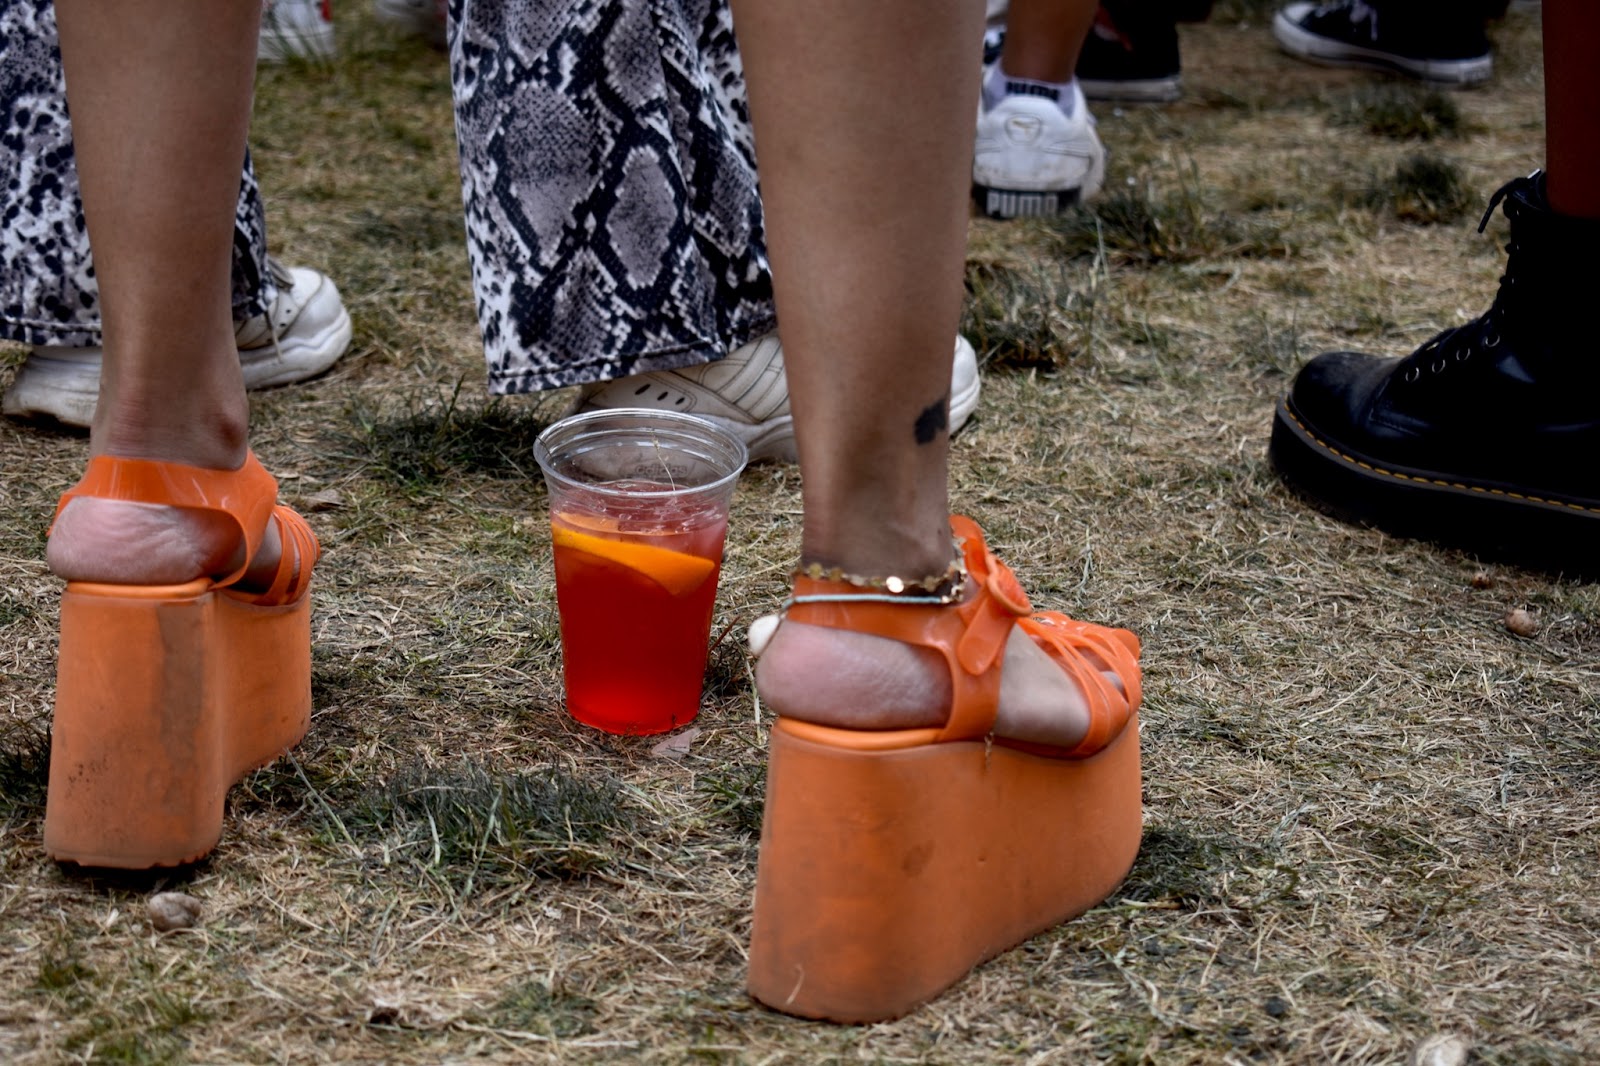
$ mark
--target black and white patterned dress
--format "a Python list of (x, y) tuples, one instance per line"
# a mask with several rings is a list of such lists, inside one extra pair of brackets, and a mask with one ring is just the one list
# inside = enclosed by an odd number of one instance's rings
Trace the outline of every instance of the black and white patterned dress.
[[(75, 168), (52, 0), (0, 0), (0, 337), (31, 345), (83, 347), (102, 343), (98, 296)], [(261, 198), (247, 154), (235, 218), (233, 257), (233, 301), (236, 322), (261, 314), (276, 298), (276, 284), (266, 266), (266, 233)]]
[(743, 78), (726, 0), (452, 0), (450, 54), (471, 264), (492, 392), (520, 393), (706, 362), (774, 327), (771, 287)]

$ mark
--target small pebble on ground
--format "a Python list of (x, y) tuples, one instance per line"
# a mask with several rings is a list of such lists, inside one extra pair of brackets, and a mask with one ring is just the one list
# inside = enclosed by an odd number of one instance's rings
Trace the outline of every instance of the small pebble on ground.
[(1511, 609), (1505, 616), (1504, 621), (1505, 626), (1510, 632), (1523, 637), (1531, 637), (1538, 631), (1537, 619), (1528, 611), (1521, 608)]
[(201, 900), (183, 893), (173, 892), (163, 892), (152, 895), (147, 903), (151, 923), (155, 930), (162, 933), (191, 928), (198, 923), (202, 908)]
[(1412, 1057), (1412, 1066), (1462, 1066), (1466, 1063), (1471, 1046), (1469, 1041), (1460, 1035), (1447, 1033), (1438, 1033), (1425, 1038), (1416, 1045)]

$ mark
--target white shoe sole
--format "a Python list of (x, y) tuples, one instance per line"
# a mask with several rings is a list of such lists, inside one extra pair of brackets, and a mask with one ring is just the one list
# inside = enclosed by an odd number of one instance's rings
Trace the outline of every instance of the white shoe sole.
[[(238, 352), (246, 389), (256, 390), (303, 381), (327, 370), (344, 354), (352, 338), (352, 323), (332, 282), (325, 280), (278, 342)], [(68, 349), (34, 348), (18, 371), (15, 380), (0, 402), (0, 412), (16, 418), (51, 419), (65, 425), (86, 429), (91, 423), (97, 402), (101, 364), (99, 349)]]
[(98, 358), (88, 367), (80, 360), (57, 359), (47, 354), (49, 350), (35, 348), (18, 370), (15, 380), (0, 402), (0, 412), (11, 417), (30, 419), (51, 419), (68, 426), (87, 428), (91, 423), (98, 396), (100, 364)]
[[(764, 461), (794, 463), (799, 460), (791, 414), (779, 415), (756, 426), (710, 415), (698, 414), (741, 439), (746, 445), (751, 463)], [(981, 390), (975, 350), (965, 338), (957, 335), (954, 353), (951, 392), (949, 403), (949, 433), (951, 437), (964, 426), (976, 409)]]
[[(746, 422), (696, 410), (694, 415), (718, 426), (741, 440), (749, 451), (749, 462), (798, 462), (798, 456), (792, 416), (788, 414), (775, 415), (758, 423)], [(975, 410), (981, 393), (981, 383), (975, 350), (965, 338), (958, 335), (954, 346), (949, 407), (949, 433), (953, 435), (964, 426)], [(565, 413), (570, 415), (584, 409), (585, 399), (580, 395)]]
[[(347, 350), (353, 335), (353, 324), (333, 282), (325, 279), (316, 293), (303, 307), (295, 323), (274, 343), (239, 352), (246, 389), (264, 389), (306, 380), (329, 369)], [(311, 323), (320, 323), (310, 328), (295, 328)]]
[(281, 62), (291, 58), (318, 60), (332, 59), (336, 54), (334, 27), (331, 23), (321, 23), (312, 27), (270, 27), (263, 24), (258, 41), (258, 62)]
[(1493, 76), (1492, 55), (1455, 60), (1411, 58), (1330, 39), (1305, 30), (1288, 16), (1285, 9), (1278, 12), (1273, 23), (1274, 35), (1284, 52), (1298, 58), (1323, 65), (1369, 69), (1401, 73), (1425, 81), (1447, 86), (1478, 85)]

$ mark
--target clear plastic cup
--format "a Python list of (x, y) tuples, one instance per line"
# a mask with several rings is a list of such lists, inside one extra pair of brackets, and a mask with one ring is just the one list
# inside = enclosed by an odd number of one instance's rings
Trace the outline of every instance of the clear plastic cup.
[(731, 497), (748, 455), (742, 442), (718, 426), (693, 416), (643, 409), (616, 409), (578, 414), (551, 425), (538, 438), (534, 451), (549, 489), (555, 570), (568, 712), (579, 721), (611, 733), (637, 735), (665, 732), (691, 721), (698, 713)]

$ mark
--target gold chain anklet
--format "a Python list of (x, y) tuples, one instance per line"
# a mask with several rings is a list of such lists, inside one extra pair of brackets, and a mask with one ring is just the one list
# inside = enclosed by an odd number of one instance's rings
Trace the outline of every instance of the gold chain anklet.
[(964, 590), (967, 576), (965, 561), (959, 550), (955, 559), (943, 572), (916, 579), (908, 579), (893, 575), (880, 577), (849, 574), (839, 567), (825, 568), (816, 561), (793, 570), (792, 577), (844, 584), (857, 588), (894, 597), (901, 596), (920, 600), (936, 598), (939, 602), (950, 603), (959, 600)]

